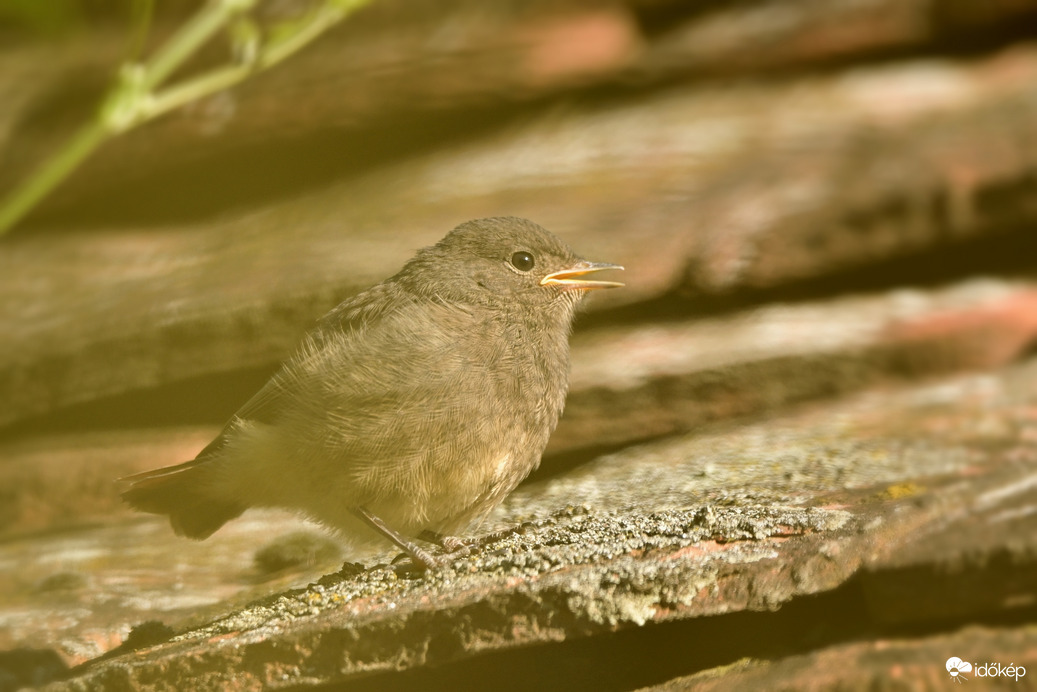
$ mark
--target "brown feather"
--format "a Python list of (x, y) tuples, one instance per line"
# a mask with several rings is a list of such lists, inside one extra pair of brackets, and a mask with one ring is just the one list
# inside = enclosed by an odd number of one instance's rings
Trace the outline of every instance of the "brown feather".
[(122, 494), (123, 499), (138, 510), (155, 514), (168, 515), (175, 534), (195, 539), (205, 539), (228, 521), (237, 517), (244, 511), (245, 507), (235, 503), (206, 496), (200, 490), (205, 485), (198, 482), (204, 461), (196, 459), (178, 465), (137, 474), (119, 480), (132, 484)]

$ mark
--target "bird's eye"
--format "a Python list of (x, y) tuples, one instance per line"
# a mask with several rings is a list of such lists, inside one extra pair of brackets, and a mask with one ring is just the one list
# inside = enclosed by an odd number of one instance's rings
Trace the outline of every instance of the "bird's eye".
[(531, 253), (524, 251), (518, 251), (511, 256), (511, 264), (517, 269), (524, 272), (530, 271), (535, 266), (535, 260)]

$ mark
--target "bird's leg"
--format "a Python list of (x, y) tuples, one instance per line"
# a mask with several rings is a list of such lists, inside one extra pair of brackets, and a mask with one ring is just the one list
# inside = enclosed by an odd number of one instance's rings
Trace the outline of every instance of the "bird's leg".
[(438, 559), (422, 548), (386, 525), (382, 520), (362, 507), (357, 507), (350, 510), (369, 526), (385, 537), (409, 555), (414, 562), (423, 565), (427, 570), (442, 566), (451, 555), (443, 556)]

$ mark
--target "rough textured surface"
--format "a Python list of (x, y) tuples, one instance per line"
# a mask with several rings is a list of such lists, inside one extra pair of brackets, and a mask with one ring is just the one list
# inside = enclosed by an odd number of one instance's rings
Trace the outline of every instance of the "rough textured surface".
[[(648, 625), (749, 611), (772, 611), (812, 595), (840, 592), (853, 583), (853, 603), (876, 627), (1033, 610), (1037, 531), (1005, 517), (1033, 514), (1037, 439), (1030, 434), (1037, 381), (1037, 361), (998, 376), (971, 376), (885, 393), (859, 395), (831, 407), (813, 407), (794, 416), (654, 442), (612, 454), (559, 477), (525, 486), (492, 518), (485, 530), (520, 527), (521, 531), (493, 539), (447, 568), (427, 575), (408, 574), (404, 567), (350, 565), (305, 587), (281, 593), (200, 626), (189, 626), (165, 642), (88, 665), (66, 684), (70, 690), (117, 684), (158, 688), (223, 683), (287, 686), (452, 663), (483, 652), (596, 636)], [(963, 527), (986, 538), (981, 544), (939, 539), (960, 533)], [(914, 547), (921, 541), (936, 557)]]

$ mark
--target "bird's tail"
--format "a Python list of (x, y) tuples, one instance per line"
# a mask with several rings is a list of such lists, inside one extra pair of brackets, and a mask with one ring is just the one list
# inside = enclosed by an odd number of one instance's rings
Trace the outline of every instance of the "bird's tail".
[(225, 523), (241, 514), (247, 508), (237, 503), (214, 498), (204, 492), (206, 471), (203, 466), (205, 461), (197, 460), (121, 478), (120, 482), (127, 482), (130, 486), (122, 492), (122, 499), (140, 511), (168, 516), (174, 532), (178, 535), (200, 540), (208, 537)]

